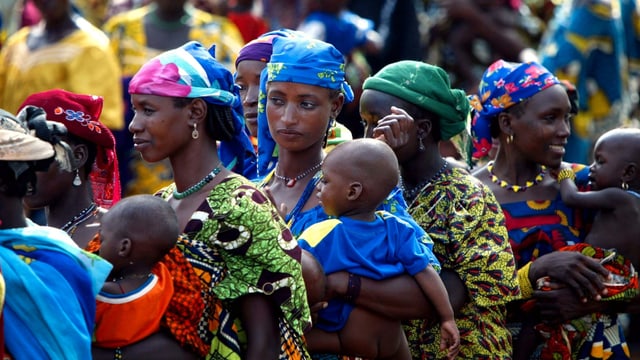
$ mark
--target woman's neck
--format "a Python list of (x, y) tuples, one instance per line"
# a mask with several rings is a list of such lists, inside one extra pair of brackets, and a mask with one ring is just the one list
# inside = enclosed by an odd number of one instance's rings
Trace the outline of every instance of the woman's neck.
[(4, 229), (19, 228), (26, 227), (27, 222), (22, 203), (22, 198), (12, 197), (7, 197), (3, 195), (0, 195), (0, 229)]
[(57, 197), (59, 200), (47, 206), (47, 224), (52, 227), (61, 228), (82, 211), (91, 205), (93, 201), (88, 182), (89, 180), (85, 179), (80, 187), (73, 187), (66, 193), (62, 196)]
[(301, 152), (291, 152), (281, 149), (278, 157), (277, 172), (278, 175), (283, 177), (294, 178), (322, 161), (324, 157), (324, 152), (319, 146), (318, 148), (314, 148)]
[(494, 161), (493, 166), (492, 173), (500, 179), (514, 185), (522, 185), (535, 179), (541, 173), (541, 165), (537, 163), (521, 157), (510, 154), (504, 151), (499, 150)]
[(217, 147), (212, 139), (208, 145), (209, 140), (201, 139), (198, 143), (186, 149), (180, 153), (174, 155), (169, 158), (176, 186), (176, 188), (182, 191), (196, 184), (209, 174), (214, 168), (218, 166), (222, 169), (223, 167), (217, 154)]
[(439, 152), (437, 146), (430, 146), (428, 144), (424, 151), (419, 151), (410, 159), (400, 164), (401, 170), (402, 181), (405, 187), (411, 187), (433, 177), (442, 167), (445, 161)]

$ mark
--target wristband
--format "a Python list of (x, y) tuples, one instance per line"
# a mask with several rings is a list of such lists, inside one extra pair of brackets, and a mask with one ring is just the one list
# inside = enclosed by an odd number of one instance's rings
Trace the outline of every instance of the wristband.
[(560, 170), (557, 176), (557, 179), (558, 183), (559, 183), (566, 179), (570, 179), (570, 180), (574, 181), (576, 177), (574, 172), (570, 169), (565, 169), (567, 168)]
[(361, 287), (361, 280), (360, 276), (350, 273), (349, 272), (348, 283), (348, 287), (344, 297), (344, 300), (350, 303), (355, 303), (355, 301), (359, 295)]
[(527, 263), (527, 264), (517, 271), (517, 276), (519, 284), (522, 299), (528, 299), (532, 297), (534, 291), (531, 283), (529, 277), (529, 270), (532, 262)]

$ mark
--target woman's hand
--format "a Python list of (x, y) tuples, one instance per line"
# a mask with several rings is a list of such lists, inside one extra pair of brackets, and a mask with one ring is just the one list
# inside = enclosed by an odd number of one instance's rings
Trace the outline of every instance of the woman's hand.
[(558, 288), (553, 290), (535, 291), (533, 296), (536, 301), (536, 305), (543, 322), (550, 324), (560, 324), (572, 319), (603, 310), (604, 303), (593, 300), (588, 300), (584, 301), (576, 295), (576, 293), (569, 288)]
[(576, 252), (568, 251), (558, 251), (544, 255), (532, 262), (529, 274), (529, 277), (533, 284), (538, 279), (548, 276), (555, 281), (560, 281), (564, 283), (585, 303), (589, 297), (589, 299), (599, 300), (607, 291), (603, 283), (610, 275), (608, 270), (606, 269), (596, 260)]
[(386, 142), (392, 149), (396, 149), (407, 144), (410, 138), (409, 131), (414, 125), (414, 119), (404, 110), (393, 105), (391, 108), (391, 114), (386, 116), (378, 121), (377, 125), (373, 130), (372, 137)]

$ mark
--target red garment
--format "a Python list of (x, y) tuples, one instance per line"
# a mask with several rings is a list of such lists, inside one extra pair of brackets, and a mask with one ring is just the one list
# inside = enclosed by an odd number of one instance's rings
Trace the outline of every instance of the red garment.
[(267, 23), (261, 18), (254, 15), (250, 11), (240, 12), (228, 11), (227, 16), (238, 28), (245, 42), (246, 43), (257, 38), (269, 30)]
[(128, 345), (141, 340), (157, 332), (160, 328), (161, 320), (168, 307), (174, 292), (172, 276), (167, 268), (160, 262), (153, 268), (153, 275), (142, 287), (121, 296), (101, 293), (97, 295), (96, 322), (94, 337), (94, 341), (97, 346), (107, 348), (115, 348)]

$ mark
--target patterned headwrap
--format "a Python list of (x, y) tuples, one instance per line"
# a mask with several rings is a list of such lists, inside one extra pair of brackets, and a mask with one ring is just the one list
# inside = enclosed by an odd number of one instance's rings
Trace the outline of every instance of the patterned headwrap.
[(363, 90), (370, 89), (380, 91), (392, 95), (429, 111), (437, 115), (440, 126), (440, 135), (443, 140), (448, 140), (458, 134), (467, 130), (467, 120), (470, 109), (469, 101), (464, 91), (457, 89), (451, 89), (449, 77), (443, 69), (423, 62), (406, 60), (393, 63), (386, 66), (373, 76), (366, 79), (363, 85)]
[(273, 52), (265, 70), (261, 75), (261, 85), (258, 115), (258, 176), (263, 176), (273, 169), (277, 160), (276, 144), (270, 136), (266, 114), (266, 84), (273, 81), (280, 82), (290, 82), (317, 86), (333, 90), (339, 90), (345, 95), (345, 104), (354, 100), (354, 93), (345, 78), (345, 58), (334, 46), (320, 40), (312, 39), (301, 33), (296, 32), (283, 36), (273, 38)]
[(558, 79), (548, 70), (536, 62), (518, 63), (505, 62), (504, 60), (498, 60), (489, 66), (483, 75), (479, 88), (478, 95), (470, 95), (470, 101), (475, 113), (472, 123), (472, 130), (474, 149), (473, 158), (480, 159), (487, 156), (491, 148), (492, 138), (490, 131), (490, 126), (492, 119), (505, 110), (531, 97), (553, 85), (560, 83)]
[(45, 110), (47, 120), (63, 124), (70, 134), (96, 145), (96, 157), (89, 176), (93, 194), (93, 199), (100, 207), (109, 208), (117, 202), (121, 196), (119, 171), (114, 135), (99, 119), (103, 108), (103, 98), (95, 95), (78, 94), (60, 89), (54, 89), (33, 94), (28, 97), (21, 106), (21, 109), (29, 105), (40, 107)]
[(272, 54), (273, 44), (273, 39), (277, 37), (289, 37), (293, 36), (304, 37), (305, 35), (298, 31), (287, 29), (281, 29), (268, 32), (244, 45), (240, 50), (235, 63), (237, 69), (239, 62), (247, 60), (260, 61), (265, 63), (269, 62)]
[(180, 47), (163, 53), (148, 61), (134, 76), (129, 84), (129, 93), (184, 98), (200, 98), (211, 104), (231, 107), (233, 116), (234, 136), (232, 140), (221, 142), (219, 149), (220, 159), (224, 166), (250, 178), (255, 176), (255, 156), (252, 144), (245, 130), (241, 100), (239, 94), (239, 89), (234, 83), (232, 74), (221, 64), (215, 58), (215, 46), (210, 47), (209, 51), (196, 41), (191, 41)]

